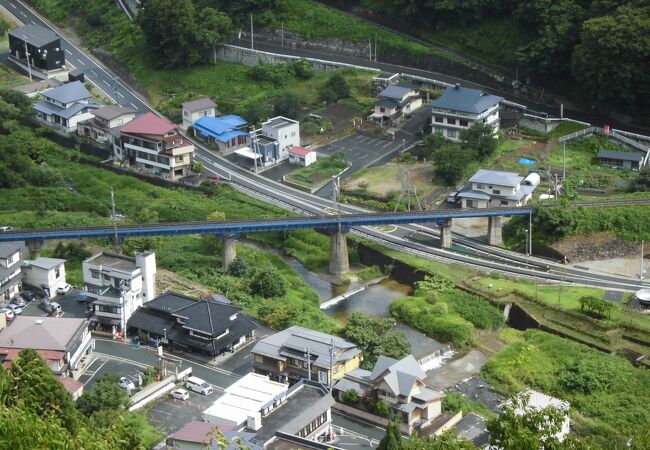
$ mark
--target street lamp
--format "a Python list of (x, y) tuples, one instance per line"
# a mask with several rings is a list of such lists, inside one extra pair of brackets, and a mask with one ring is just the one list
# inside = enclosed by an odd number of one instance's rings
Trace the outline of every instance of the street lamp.
[(167, 339), (166, 334), (166, 328), (163, 329), (164, 333), (164, 341), (166, 344)]

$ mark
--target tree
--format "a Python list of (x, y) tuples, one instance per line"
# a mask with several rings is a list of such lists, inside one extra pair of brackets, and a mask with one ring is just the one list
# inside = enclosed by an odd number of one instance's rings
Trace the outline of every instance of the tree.
[(129, 404), (129, 399), (125, 391), (118, 384), (118, 376), (108, 373), (97, 380), (94, 389), (86, 393), (77, 400), (77, 409), (88, 416), (99, 411), (111, 411), (114, 413), (122, 410)]
[(223, 221), (227, 218), (226, 217), (225, 213), (221, 211), (216, 210), (214, 211), (208, 215), (207, 220), (212, 221)]
[(216, 48), (221, 45), (227, 42), (229, 38), (233, 35), (233, 25), (231, 19), (225, 14), (213, 8), (208, 7), (201, 10), (199, 17), (196, 35), (197, 41), (201, 46), (204, 53), (211, 53), (214, 65), (216, 63)]
[(650, 167), (644, 167), (639, 173), (637, 178), (631, 183), (629, 190), (631, 192), (650, 192)]
[(449, 186), (455, 185), (462, 177), (466, 169), (474, 160), (474, 153), (471, 151), (451, 142), (447, 142), (433, 152), (432, 156), (434, 167), (434, 172), (437, 178), (444, 183)]
[(408, 444), (408, 450), (475, 450), (476, 448), (472, 442), (464, 438), (457, 438), (452, 430), (448, 430), (438, 436), (434, 435), (428, 438), (423, 438), (415, 434), (410, 436)]
[(228, 268), (227, 273), (232, 276), (239, 277), (245, 277), (249, 271), (249, 267), (247, 262), (241, 257), (237, 256)]
[(137, 213), (136, 218), (139, 223), (155, 223), (159, 222), (159, 216), (158, 212), (154, 209), (150, 208), (144, 208)]
[(399, 359), (411, 352), (410, 344), (404, 333), (393, 330), (394, 324), (394, 320), (390, 318), (380, 318), (370, 317), (362, 313), (352, 313), (342, 332), (344, 337), (356, 343), (362, 351), (364, 355), (364, 360), (362, 366), (366, 368), (372, 368), (380, 355), (386, 356)]
[(301, 58), (293, 64), (294, 71), (297, 77), (303, 79), (311, 79), (315, 72), (314, 68), (311, 62), (310, 62), (305, 59)]
[(255, 101), (250, 103), (242, 110), (240, 110), (241, 114), (249, 123), (254, 124), (258, 124), (265, 120), (271, 116), (271, 109), (269, 105), (263, 102), (259, 102)]
[(483, 160), (487, 157), (492, 155), (496, 149), (497, 143), (494, 137), (494, 130), (491, 125), (477, 122), (470, 127), (460, 132), (460, 136), (461, 144), (464, 148), (474, 152), (479, 160)]
[(405, 450), (407, 447), (404, 442), (400, 428), (399, 422), (395, 420), (390, 420), (387, 426), (385, 435), (380, 442), (376, 450)]
[(192, 171), (198, 174), (199, 174), (203, 171), (204, 167), (203, 163), (199, 161), (195, 161), (192, 165)]
[(299, 118), (302, 108), (301, 103), (296, 95), (290, 92), (286, 92), (276, 100), (274, 104), (274, 109), (276, 114), (282, 116), (295, 120)]
[(332, 76), (329, 79), (321, 90), (320, 98), (327, 103), (332, 103), (344, 98), (348, 98), (350, 95), (350, 87), (348, 83), (340, 73), (337, 73)]
[(188, 67), (200, 60), (200, 54), (195, 35), (195, 9), (192, 0), (143, 0), (137, 18), (145, 36), (146, 42), (152, 53), (156, 64), (162, 67), (177, 67), (181, 66)]
[(255, 273), (251, 282), (250, 287), (252, 294), (266, 298), (280, 297), (286, 294), (286, 288), (283, 277), (281, 275), (278, 270), (273, 267), (260, 268), (256, 273)]
[(357, 391), (354, 389), (349, 389), (342, 394), (342, 400), (349, 403), (358, 403), (359, 399)]

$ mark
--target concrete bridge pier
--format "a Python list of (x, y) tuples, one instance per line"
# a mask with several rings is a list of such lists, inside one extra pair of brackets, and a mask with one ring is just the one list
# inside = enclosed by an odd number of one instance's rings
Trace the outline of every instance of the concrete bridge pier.
[(349, 272), (349, 262), (347, 241), (346, 234), (346, 230), (339, 229), (330, 233), (330, 250), (329, 269), (329, 273), (333, 275), (340, 275)]
[(227, 270), (232, 263), (236, 258), (236, 242), (237, 238), (233, 235), (227, 235), (222, 237), (223, 243), (223, 251), (222, 266), (224, 270)]
[(448, 219), (437, 223), (440, 230), (441, 248), (450, 249), (452, 248), (452, 235), (451, 231), (452, 227), (452, 219)]
[(35, 259), (39, 257), (42, 249), (43, 241), (44, 240), (36, 239), (28, 239), (30, 240), (26, 240), (26, 243), (30, 252), (30, 257), (31, 259)]
[(122, 254), (123, 247), (124, 243), (124, 238), (123, 238), (119, 236), (110, 236), (109, 239), (111, 243), (114, 252), (118, 254)]
[(488, 219), (488, 227), (487, 240), (489, 245), (496, 246), (500, 246), (503, 244), (502, 235), (502, 230), (503, 224), (501, 216), (490, 216)]

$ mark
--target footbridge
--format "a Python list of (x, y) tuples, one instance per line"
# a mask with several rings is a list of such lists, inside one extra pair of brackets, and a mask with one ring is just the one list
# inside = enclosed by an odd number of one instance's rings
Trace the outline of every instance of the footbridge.
[(20, 229), (0, 232), (0, 242), (17, 241), (25, 241), (33, 255), (39, 255), (43, 240), (60, 239), (97, 238), (105, 237), (113, 240), (116, 246), (126, 238), (152, 236), (195, 235), (217, 235), (223, 240), (223, 265), (226, 269), (236, 257), (236, 241), (242, 234), (261, 232), (286, 231), (309, 228), (327, 231), (331, 238), (329, 270), (334, 274), (345, 273), (349, 268), (346, 233), (353, 227), (406, 224), (415, 223), (434, 223), (440, 228), (442, 247), (451, 248), (452, 243), (451, 224), (453, 218), (488, 217), (488, 237), (491, 244), (501, 244), (501, 216), (530, 215), (534, 209), (530, 207), (498, 208), (465, 210), (453, 209), (395, 213), (345, 214), (252, 219), (248, 220), (186, 222), (106, 226), (27, 229)]

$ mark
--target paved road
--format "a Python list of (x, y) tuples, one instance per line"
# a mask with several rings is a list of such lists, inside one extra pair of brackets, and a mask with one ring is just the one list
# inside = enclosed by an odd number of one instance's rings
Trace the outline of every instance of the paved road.
[[(435, 229), (419, 226), (401, 226), (390, 234), (374, 228), (359, 228), (352, 231), (357, 234), (386, 246), (415, 255), (445, 262), (455, 262), (490, 271), (494, 270), (511, 274), (532, 277), (617, 289), (635, 290), (641, 285), (633, 278), (606, 276), (576, 269), (568, 269), (560, 265), (550, 264), (549, 272), (539, 269), (547, 265), (546, 261), (533, 258), (528, 261), (522, 261), (521, 256), (476, 243), (480, 256), (465, 256), (409, 241), (405, 236), (416, 230), (423, 230), (433, 234), (437, 233)], [(337, 205), (332, 201), (298, 191), (237, 166), (195, 142), (196, 148), (195, 158), (204, 162), (206, 173), (218, 175), (231, 180), (236, 188), (255, 197), (280, 205), (293, 211), (305, 214), (315, 214), (330, 213), (339, 210), (343, 213), (363, 212), (363, 209), (346, 205)], [(88, 81), (92, 82), (110, 98), (122, 105), (130, 105), (141, 111), (153, 110), (148, 104), (136, 95), (93, 58), (86, 55), (62, 34), (62, 45), (65, 50), (67, 59), (85, 71)], [(38, 24), (47, 27), (52, 27), (19, 0), (0, 0), (0, 5), (21, 22)], [(412, 73), (430, 77), (434, 74), (413, 69)], [(117, 85), (117, 94), (112, 91)], [(404, 73), (407, 68), (399, 68)], [(395, 68), (386, 67), (387, 71)]]

